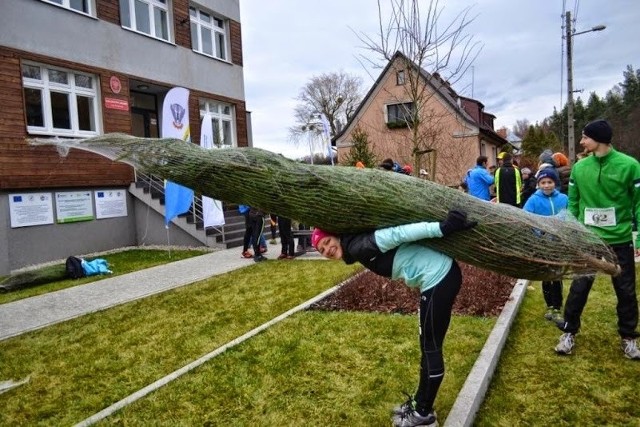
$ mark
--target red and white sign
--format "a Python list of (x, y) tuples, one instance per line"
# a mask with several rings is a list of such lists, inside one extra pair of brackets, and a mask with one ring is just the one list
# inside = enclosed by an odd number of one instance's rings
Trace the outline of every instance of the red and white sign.
[(110, 87), (113, 93), (115, 94), (119, 94), (121, 90), (122, 87), (120, 79), (116, 76), (111, 76), (110, 81)]
[(127, 100), (112, 98), (105, 97), (105, 107), (108, 109), (127, 111), (129, 110), (129, 105)]

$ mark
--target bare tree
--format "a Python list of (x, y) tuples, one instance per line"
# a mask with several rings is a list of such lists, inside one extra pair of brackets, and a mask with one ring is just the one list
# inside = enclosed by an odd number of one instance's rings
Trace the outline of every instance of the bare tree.
[(325, 116), (328, 123), (331, 137), (336, 135), (351, 118), (362, 100), (362, 81), (360, 77), (351, 75), (341, 71), (314, 76), (309, 81), (301, 90), (296, 100), (300, 102), (294, 109), (295, 125), (289, 129), (290, 138), (296, 143), (304, 142), (306, 138), (310, 138), (322, 131), (321, 115)]
[(521, 120), (517, 120), (515, 125), (514, 125), (512, 129), (513, 133), (521, 139), (525, 137), (525, 136), (528, 131), (531, 124), (527, 118)]
[[(371, 59), (361, 54), (361, 62), (367, 62), (375, 68), (383, 68), (395, 58), (401, 58), (401, 62), (394, 71), (403, 73), (404, 85), (404, 93), (396, 99), (404, 109), (400, 115), (408, 132), (403, 134), (410, 149), (415, 170), (424, 166), (429, 167), (431, 179), (435, 178), (436, 159), (446, 132), (442, 124), (446, 113), (431, 107), (429, 101), (440, 92), (445, 93), (457, 103), (457, 95), (450, 86), (462, 78), (481, 50), (481, 46), (471, 36), (466, 34), (467, 28), (476, 17), (470, 17), (471, 8), (465, 8), (447, 24), (441, 24), (443, 10), (437, 0), (427, 2), (418, 0), (388, 0), (390, 10), (383, 13), (383, 3), (378, 0), (379, 29), (376, 39), (363, 34), (358, 35), (366, 50), (373, 53), (375, 58)], [(425, 5), (427, 10), (421, 10)]]

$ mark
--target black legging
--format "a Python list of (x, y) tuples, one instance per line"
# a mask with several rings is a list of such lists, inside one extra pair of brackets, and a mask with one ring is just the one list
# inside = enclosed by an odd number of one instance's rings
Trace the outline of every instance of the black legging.
[(425, 414), (431, 411), (445, 372), (444, 361), (442, 353), (442, 345), (450, 323), (452, 308), (462, 283), (462, 275), (458, 264), (454, 261), (450, 270), (438, 285), (422, 293), (420, 298), (419, 323), (421, 354), (420, 378), (419, 385), (414, 397), (417, 411)]
[[(616, 254), (622, 272), (611, 279), (617, 298), (618, 332), (622, 338), (635, 338), (639, 336), (636, 330), (638, 323), (638, 304), (636, 292), (635, 256), (633, 243), (610, 245)], [(595, 276), (584, 276), (573, 280), (565, 305), (564, 316), (565, 323), (561, 329), (566, 332), (577, 333), (581, 325), (580, 317), (588, 299), (588, 295), (595, 280)]]

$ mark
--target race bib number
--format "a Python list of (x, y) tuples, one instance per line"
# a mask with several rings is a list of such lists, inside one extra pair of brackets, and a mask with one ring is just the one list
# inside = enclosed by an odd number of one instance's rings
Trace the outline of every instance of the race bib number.
[(615, 208), (585, 208), (584, 219), (585, 225), (595, 226), (599, 227), (603, 227), (616, 226)]

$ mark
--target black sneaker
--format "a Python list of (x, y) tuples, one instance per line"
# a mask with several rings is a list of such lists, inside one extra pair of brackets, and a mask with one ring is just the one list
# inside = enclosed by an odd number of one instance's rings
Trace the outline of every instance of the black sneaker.
[(268, 259), (260, 254), (254, 257), (254, 262), (259, 263), (257, 262), (265, 261)]
[(433, 411), (426, 415), (420, 415), (416, 410), (411, 410), (402, 414), (397, 414), (393, 416), (392, 420), (395, 427), (416, 427), (420, 426), (425, 427), (436, 427), (438, 426), (436, 413)]

